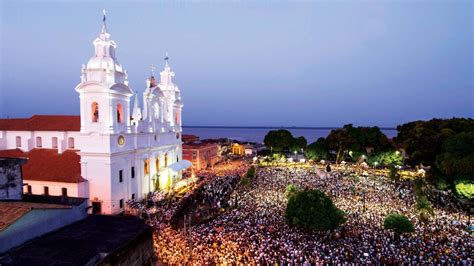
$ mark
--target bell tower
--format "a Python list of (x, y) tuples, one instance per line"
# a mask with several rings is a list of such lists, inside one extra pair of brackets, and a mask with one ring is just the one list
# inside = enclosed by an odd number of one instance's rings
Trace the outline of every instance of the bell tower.
[(104, 9), (103, 14), (103, 23), (101, 31), (98, 37), (93, 42), (95, 49), (94, 55), (87, 64), (82, 66), (81, 71), (81, 82), (76, 86), (75, 90), (79, 93), (80, 101), (81, 133), (117, 134), (124, 132), (130, 132), (130, 100), (133, 92), (128, 85), (128, 76), (127, 72), (117, 60), (116, 53), (117, 44), (110, 37), (106, 23), (106, 14)]

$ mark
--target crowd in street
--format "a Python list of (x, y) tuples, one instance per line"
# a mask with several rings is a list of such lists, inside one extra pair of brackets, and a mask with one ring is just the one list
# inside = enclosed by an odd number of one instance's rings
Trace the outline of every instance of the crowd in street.
[[(248, 263), (253, 264), (337, 264), (347, 262), (361, 264), (369, 263), (374, 264), (451, 264), (472, 265), (472, 239), (466, 229), (468, 218), (452, 205), (448, 204), (443, 207), (442, 196), (434, 209), (434, 216), (428, 224), (421, 224), (418, 220), (411, 183), (407, 182), (393, 182), (370, 173), (367, 177), (357, 176), (350, 166), (332, 171), (330, 175), (320, 176), (322, 172), (313, 168), (271, 167), (259, 168), (251, 187), (237, 186), (230, 196), (226, 211), (221, 213), (213, 219), (204, 223), (194, 224), (173, 229), (169, 224), (158, 218), (163, 214), (158, 211), (149, 222), (156, 228), (155, 247), (160, 261), (175, 264), (189, 262), (200, 264)], [(310, 232), (289, 226), (285, 221), (284, 214), (287, 201), (285, 190), (290, 183), (302, 189), (320, 189), (332, 198), (336, 206), (347, 213), (347, 222), (338, 229), (331, 232)], [(404, 214), (415, 224), (415, 232), (398, 237), (393, 232), (383, 229), (383, 220), (386, 215), (393, 212)], [(213, 195), (212, 189), (204, 192), (206, 203), (215, 203), (213, 199), (221, 199), (219, 192)], [(230, 175), (232, 167), (238, 175), (245, 173), (245, 165), (235, 165), (220, 174)], [(207, 178), (213, 182), (203, 185), (212, 188), (211, 183), (222, 178), (209, 172)], [(222, 187), (216, 186), (217, 192)]]

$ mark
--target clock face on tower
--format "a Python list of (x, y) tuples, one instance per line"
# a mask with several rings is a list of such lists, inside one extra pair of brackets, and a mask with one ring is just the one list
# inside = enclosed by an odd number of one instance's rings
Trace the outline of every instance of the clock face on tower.
[(121, 134), (118, 138), (118, 144), (119, 146), (123, 146), (125, 143), (125, 137), (122, 135)]

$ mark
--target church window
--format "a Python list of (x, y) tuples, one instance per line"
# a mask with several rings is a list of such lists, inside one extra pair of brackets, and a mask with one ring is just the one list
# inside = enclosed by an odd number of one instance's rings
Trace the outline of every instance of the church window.
[(167, 167), (168, 165), (168, 155), (166, 152), (165, 156), (164, 160), (165, 160), (164, 164), (166, 164), (163, 166)]
[(131, 178), (135, 178), (135, 167), (131, 167)]
[(119, 182), (122, 183), (123, 181), (123, 170), (119, 170)]
[(119, 204), (120, 209), (122, 209), (124, 206), (124, 200), (122, 199), (120, 199)]
[(97, 102), (93, 102), (92, 105), (92, 109), (91, 107), (92, 113), (91, 111), (92, 115), (92, 122), (97, 123), (95, 122), (99, 122), (99, 106)]
[(178, 125), (179, 125), (180, 117), (179, 118), (179, 113), (177, 110), (175, 113), (175, 124)]
[(145, 175), (148, 175), (149, 173), (149, 159), (145, 159), (144, 162), (144, 171)]
[(135, 199), (135, 195), (134, 192), (131, 196), (131, 199), (134, 200)]
[(56, 137), (52, 137), (52, 148), (58, 148), (58, 138)]
[(70, 149), (74, 149), (74, 138), (70, 137), (68, 139), (68, 148)]
[(123, 110), (122, 105), (123, 104), (119, 103), (117, 105), (117, 121), (118, 123), (122, 123), (123, 121)]
[(40, 137), (36, 137), (36, 147), (41, 148), (42, 146), (42, 138)]
[(16, 136), (16, 147), (21, 147), (21, 137), (20, 136)]

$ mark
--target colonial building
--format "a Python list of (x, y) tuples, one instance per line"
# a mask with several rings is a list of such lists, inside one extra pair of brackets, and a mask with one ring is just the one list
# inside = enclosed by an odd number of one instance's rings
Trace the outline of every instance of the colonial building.
[(192, 142), (194, 143), (189, 143), (183, 144), (183, 158), (191, 162), (193, 170), (197, 171), (212, 167), (219, 161), (219, 153), (218, 155), (219, 148), (217, 143)]
[[(79, 95), (80, 105), (80, 116), (35, 116), (25, 119), (0, 119), (0, 157), (24, 157), (30, 160), (23, 166), (24, 172), (25, 193), (75, 196), (89, 198), (95, 213), (115, 214), (123, 211), (127, 200), (140, 198), (157, 189), (167, 189), (181, 179), (181, 173), (190, 163), (182, 160), (181, 121), (182, 100), (180, 90), (173, 80), (175, 74), (171, 70), (167, 56), (164, 68), (157, 80), (153, 74), (147, 79), (143, 99), (143, 111), (139, 106), (139, 97), (129, 86), (127, 72), (119, 62), (116, 54), (117, 44), (112, 40), (106, 26), (104, 13), (104, 22), (100, 34), (94, 41), (94, 54), (87, 64), (81, 67), (81, 81), (75, 89)], [(134, 107), (129, 106), (134, 96)]]

